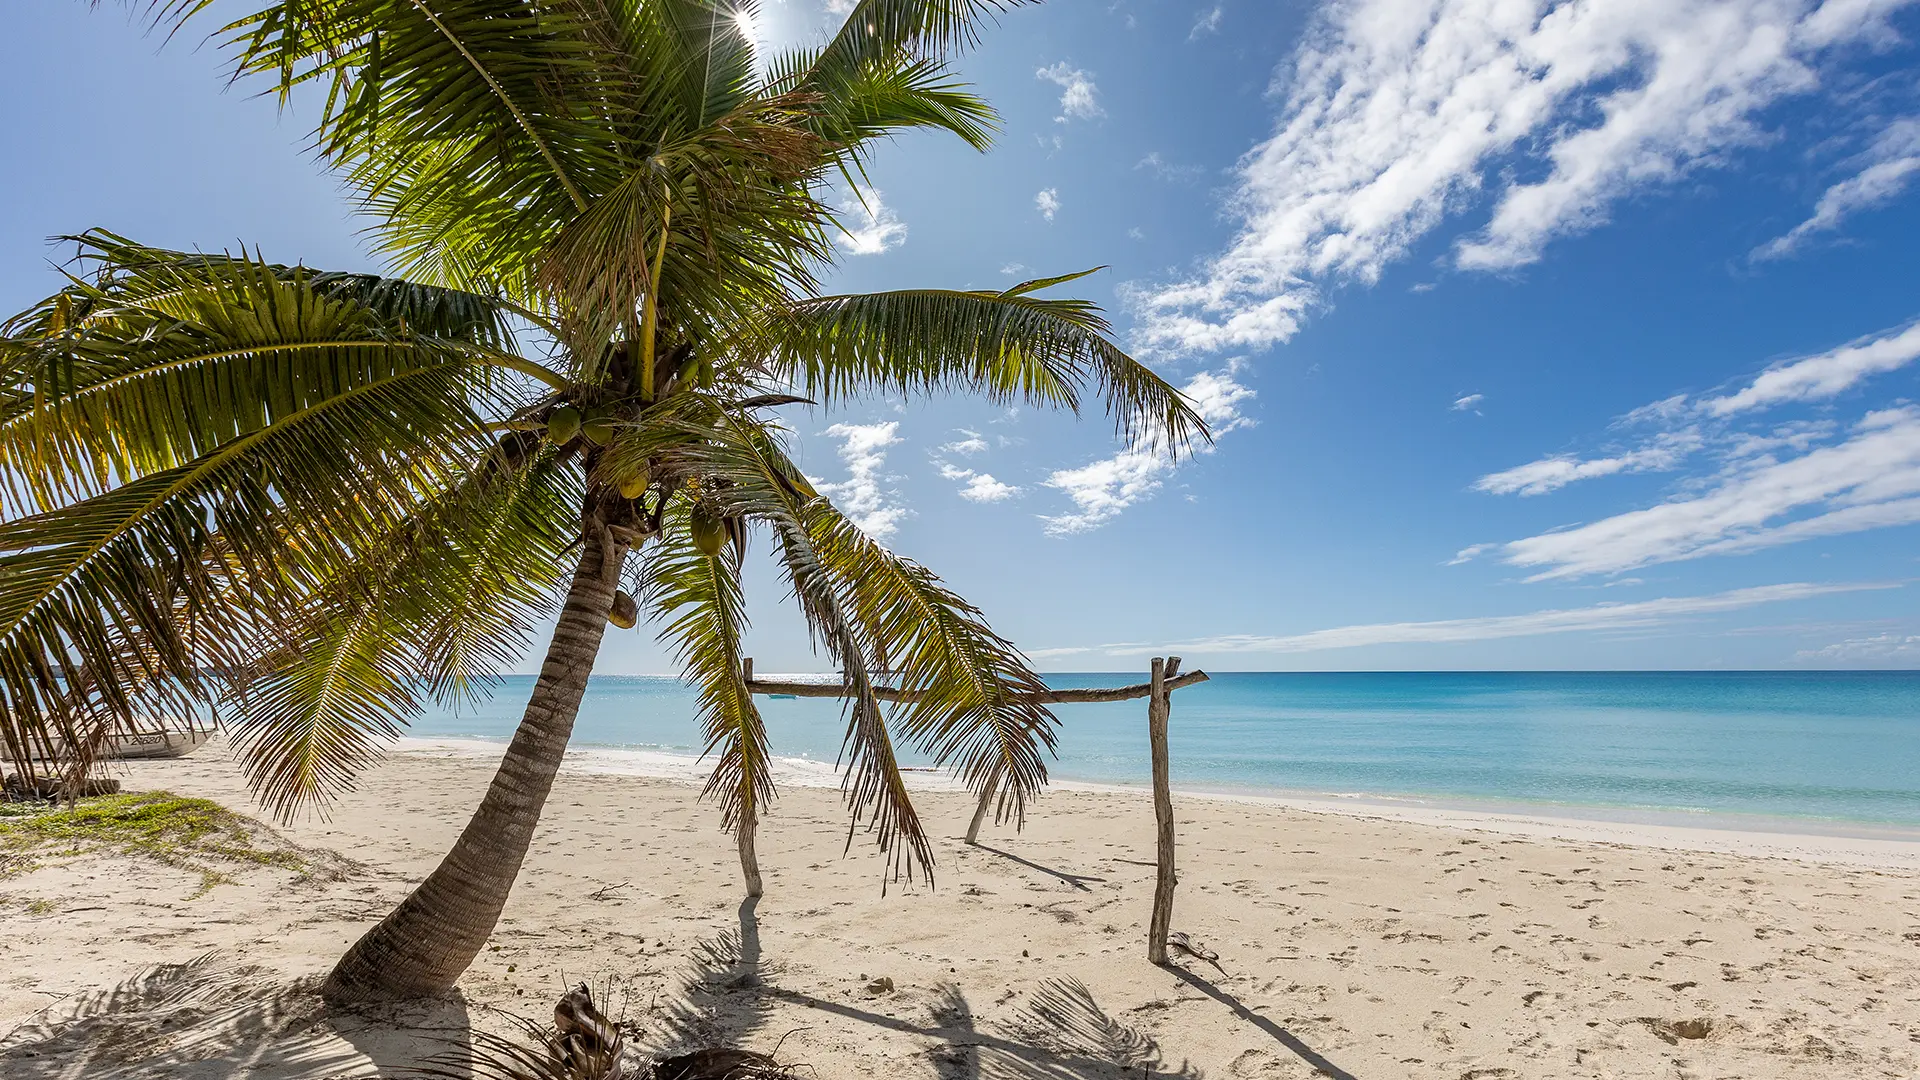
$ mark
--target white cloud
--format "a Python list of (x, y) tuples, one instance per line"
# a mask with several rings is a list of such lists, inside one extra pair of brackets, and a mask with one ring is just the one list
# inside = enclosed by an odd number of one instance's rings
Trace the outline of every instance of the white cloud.
[(1105, 114), (1097, 100), (1097, 86), (1091, 74), (1062, 61), (1036, 71), (1036, 78), (1052, 82), (1062, 88), (1060, 103), (1061, 113), (1055, 121), (1063, 123), (1071, 119), (1095, 120)]
[(1474, 393), (1457, 398), (1450, 407), (1451, 411), (1478, 411), (1478, 407), (1484, 400), (1484, 394)]
[(998, 480), (990, 474), (957, 467), (943, 462), (940, 466), (941, 475), (946, 479), (964, 481), (960, 493), (963, 498), (977, 502), (1000, 502), (1019, 494), (1023, 489), (1017, 486), (1006, 484)]
[(1815, 205), (1812, 215), (1785, 234), (1755, 249), (1750, 255), (1756, 261), (1781, 258), (1792, 254), (1813, 234), (1836, 230), (1847, 216), (1859, 211), (1886, 204), (1904, 191), (1915, 174), (1920, 172), (1920, 119), (1907, 118), (1896, 122), (1883, 131), (1863, 158), (1857, 173), (1827, 188)]
[(823, 6), (825, 11), (831, 14), (845, 15), (851, 12), (857, 4), (857, 0), (823, 0)]
[(1804, 402), (1832, 398), (1871, 376), (1896, 370), (1920, 357), (1920, 321), (1903, 328), (1853, 342), (1826, 352), (1773, 365), (1738, 392), (1700, 402), (1701, 409), (1714, 416), (1724, 416), (1788, 402)]
[(1212, 34), (1217, 32), (1222, 21), (1224, 12), (1222, 6), (1216, 5), (1209, 10), (1201, 12), (1196, 18), (1189, 35), (1189, 41), (1194, 41), (1203, 36)]
[(988, 449), (988, 444), (980, 432), (967, 429), (956, 429), (964, 438), (944, 444), (939, 448), (942, 453), (968, 455), (983, 452)]
[(1205, 169), (1196, 165), (1179, 165), (1168, 163), (1158, 151), (1153, 151), (1141, 158), (1134, 167), (1136, 171), (1144, 169), (1149, 170), (1158, 178), (1178, 182), (1190, 182), (1204, 173)]
[(883, 474), (887, 447), (898, 444), (898, 420), (862, 425), (838, 423), (825, 430), (824, 435), (842, 440), (838, 454), (849, 470), (849, 479), (836, 483), (813, 482), (817, 489), (835, 501), (841, 511), (874, 540), (884, 540), (897, 531), (898, 523), (912, 512), (894, 501), (896, 493), (882, 486), (891, 479)]
[(1035, 195), (1035, 207), (1048, 222), (1053, 220), (1060, 206), (1060, 202), (1056, 188), (1048, 188), (1042, 190)]
[(1861, 664), (1874, 664), (1905, 667), (1920, 665), (1920, 635), (1902, 635), (1894, 633), (1884, 633), (1870, 637), (1850, 639), (1825, 646), (1819, 649), (1803, 650), (1796, 654), (1796, 660), (1854, 665)]
[(852, 255), (877, 255), (897, 247), (906, 239), (907, 227), (883, 202), (881, 192), (874, 188), (857, 185), (848, 196), (837, 203), (842, 230), (838, 240), (840, 248)]
[[(1545, 634), (1654, 627), (1682, 619), (1835, 594), (1902, 587), (1891, 583), (1841, 584), (1787, 583), (1692, 597), (1673, 597), (1627, 603), (1606, 603), (1583, 608), (1547, 610), (1517, 615), (1345, 626), (1291, 636), (1225, 635), (1154, 647), (1160, 649), (1190, 653), (1228, 652), (1289, 654), (1392, 644), (1456, 643), (1529, 637)], [(1056, 648), (1031, 652), (1035, 657), (1094, 652), (1130, 653), (1143, 647), (1134, 642), (1073, 649)]]
[(1552, 456), (1481, 477), (1472, 487), (1493, 494), (1543, 495), (1581, 480), (1623, 473), (1673, 470), (1698, 451), (1712, 449), (1730, 464), (1787, 449), (1801, 454), (1836, 431), (1832, 422), (1803, 420), (1777, 424), (1763, 433), (1735, 430), (1727, 421), (1738, 416), (1789, 404), (1805, 404), (1831, 399), (1876, 375), (1898, 370), (1920, 358), (1920, 322), (1866, 337), (1821, 353), (1775, 363), (1735, 391), (1695, 399), (1682, 393), (1636, 408), (1614, 422), (1618, 430), (1657, 429), (1637, 445), (1602, 457), (1583, 459), (1569, 455)]
[[(1732, 150), (1769, 137), (1756, 118), (1772, 103), (1819, 89), (1822, 66), (1837, 45), (1893, 40), (1884, 16), (1913, 0), (1571, 0), (1549, 6), (1541, 0), (1348, 0), (1327, 6), (1275, 87), (1285, 104), (1275, 134), (1244, 157), (1230, 209), (1243, 223), (1237, 239), (1196, 278), (1132, 293), (1142, 347), (1177, 353), (1271, 346), (1292, 336), (1329, 281), (1373, 282), (1411, 246), (1490, 187), (1498, 188), (1490, 221), (1478, 235), (1456, 247), (1456, 263), (1465, 268), (1499, 270), (1532, 263), (1552, 239), (1593, 228), (1619, 198), (1728, 161)], [(1539, 170), (1508, 168), (1517, 154)]]
[(1703, 444), (1700, 436), (1694, 431), (1660, 433), (1650, 444), (1613, 456), (1583, 460), (1563, 456), (1549, 457), (1481, 477), (1472, 486), (1477, 490), (1493, 494), (1543, 495), (1580, 480), (1615, 474), (1667, 470), (1678, 467), (1685, 457)]
[(1012, 262), (1002, 266), (999, 272), (1004, 275), (1017, 275), (1026, 269), (1025, 265), (1017, 262)]
[[(1178, 466), (1172, 449), (1156, 441), (1148, 441), (1076, 469), (1056, 470), (1045, 485), (1063, 491), (1075, 505), (1074, 512), (1042, 517), (1048, 535), (1062, 536), (1087, 532), (1102, 526), (1135, 503), (1157, 491), (1165, 478)], [(1223, 371), (1197, 373), (1181, 390), (1217, 438), (1254, 422), (1243, 414), (1240, 407), (1256, 393), (1236, 380), (1237, 367), (1231, 364)], [(1211, 447), (1197, 446), (1195, 452), (1211, 452)]]
[(1869, 412), (1845, 441), (1781, 461), (1767, 454), (1735, 465), (1700, 492), (1680, 496), (1659, 505), (1500, 545), (1504, 563), (1538, 570), (1529, 581), (1615, 573), (1652, 565), (1715, 555), (1743, 553), (1817, 537), (1837, 535), (1920, 521), (1920, 408), (1908, 407)]

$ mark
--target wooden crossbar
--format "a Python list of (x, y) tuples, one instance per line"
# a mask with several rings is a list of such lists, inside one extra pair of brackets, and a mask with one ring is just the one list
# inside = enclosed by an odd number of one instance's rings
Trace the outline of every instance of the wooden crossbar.
[[(1153, 692), (1153, 683), (1143, 683), (1114, 688), (1062, 689), (1039, 693), (1020, 693), (1011, 696), (1016, 700), (1044, 704), (1095, 703), (1124, 701), (1150, 697)], [(750, 659), (744, 662), (747, 690), (754, 694), (778, 694), (809, 698), (836, 698), (850, 696), (851, 690), (845, 683), (784, 681), (752, 678)], [(912, 703), (924, 697), (923, 692), (875, 685), (874, 696), (882, 701)], [(1210, 678), (1204, 671), (1195, 671), (1165, 682), (1165, 688), (1168, 692), (1206, 681)]]

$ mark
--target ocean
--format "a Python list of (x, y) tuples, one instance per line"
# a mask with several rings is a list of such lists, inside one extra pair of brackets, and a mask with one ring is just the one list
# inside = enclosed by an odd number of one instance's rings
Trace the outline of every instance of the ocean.
[[(1172, 774), (1177, 788), (1329, 798), (1722, 827), (1920, 835), (1920, 672), (1340, 673), (1224, 673), (1175, 694), (1170, 726)], [(574, 745), (696, 755), (702, 750), (690, 688), (673, 677), (596, 676), (592, 681), (574, 732)], [(1145, 701), (1054, 707), (1061, 722), (1055, 779), (1138, 786), (1148, 780)], [(839, 703), (829, 699), (759, 699), (777, 756), (832, 763), (845, 733)], [(532, 689), (533, 677), (508, 677), (486, 704), (457, 711), (436, 710), (416, 720), (409, 734), (421, 737), (506, 738)], [(1048, 674), (1056, 688), (1112, 686), (1139, 680), (1127, 674)], [(926, 764), (902, 746), (904, 764)]]

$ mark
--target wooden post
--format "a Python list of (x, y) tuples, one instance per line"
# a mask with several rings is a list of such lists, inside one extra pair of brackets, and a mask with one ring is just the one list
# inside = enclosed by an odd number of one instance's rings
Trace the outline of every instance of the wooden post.
[(981, 793), (977, 807), (966, 835), (966, 842), (971, 845), (977, 843), (980, 830), (997, 794), (999, 775), (997, 770), (988, 780)]
[(750, 657), (746, 657), (741, 660), (742, 682), (744, 686), (753, 682), (753, 659)]
[(1157, 828), (1157, 876), (1149, 931), (1148, 954), (1150, 962), (1159, 965), (1167, 964), (1167, 942), (1171, 927), (1173, 895), (1176, 884), (1174, 820), (1171, 801), (1168, 741), (1168, 723), (1170, 712), (1170, 694), (1166, 686), (1168, 679), (1177, 674), (1180, 658), (1153, 658), (1148, 712), (1153, 794)]

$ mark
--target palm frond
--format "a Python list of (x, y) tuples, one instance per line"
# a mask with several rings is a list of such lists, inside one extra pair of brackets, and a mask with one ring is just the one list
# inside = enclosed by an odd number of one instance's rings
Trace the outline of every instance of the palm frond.
[(995, 403), (1024, 402), (1079, 411), (1083, 385), (1094, 384), (1126, 440), (1148, 440), (1179, 454), (1196, 438), (1209, 438), (1205, 423), (1179, 391), (1110, 342), (1107, 322), (1089, 301), (1032, 296), (1044, 282), (999, 293), (940, 290), (911, 290), (802, 299), (774, 316), (764, 331), (743, 348), (766, 355), (772, 371), (813, 393), (833, 400), (869, 392), (920, 393), (955, 390), (982, 394)]
[[(24, 512), (98, 494), (117, 483), (179, 466), (378, 378), (432, 368), (478, 383), (481, 371), (508, 358), (504, 313), (482, 297), (421, 288), (360, 276), (326, 275), (243, 257), (181, 255), (93, 235), (82, 255), (98, 269), (93, 280), (71, 279), (69, 287), (0, 327), (0, 486), (11, 505)], [(464, 403), (435, 426), (472, 424), (472, 413)]]
[(503, 668), (523, 655), (535, 620), (556, 606), (568, 536), (559, 527), (579, 505), (578, 470), (562, 467), (549, 449), (516, 464), (500, 449), (488, 462), (424, 504), (307, 597), (300, 614), (262, 634), (271, 648), (244, 665), (248, 679), (231, 727), (250, 781), (263, 805), (284, 819), (350, 788), (354, 779), (421, 709), (426, 695), (456, 706), (486, 696)]
[(692, 542), (685, 503), (668, 515), (661, 535), (649, 549), (641, 571), (641, 604), (663, 623), (659, 637), (672, 647), (685, 676), (698, 687), (697, 715), (706, 741), (705, 753), (717, 757), (703, 794), (718, 799), (724, 829), (752, 823), (773, 797), (770, 752), (763, 720), (743, 682), (740, 639), (747, 623), (739, 578), (740, 549), (729, 543), (718, 555), (706, 555)]
[(415, 337), (351, 300), (323, 297), (299, 273), (283, 278), (257, 262), (236, 259), (205, 275), (150, 267), (139, 270), (147, 303), (112, 307), (115, 286), (75, 285), (80, 303), (56, 301), (11, 322), (0, 344), (0, 482), (20, 516), (0, 522), (0, 705), (15, 735), (41, 728), (57, 709), (65, 671), (89, 671), (113, 713), (129, 716), (144, 694), (205, 685), (202, 669), (299, 607), (301, 593), (386, 535), (420, 497), (460, 476), (487, 437), (473, 404), (481, 397), (469, 342)]
[(895, 684), (914, 696), (894, 709), (892, 718), (902, 735), (943, 766), (951, 765), (972, 791), (998, 790), (1001, 814), (1024, 824), (1027, 801), (1046, 783), (1045, 754), (1054, 751), (1057, 720), (1032, 697), (1047, 687), (1012, 644), (991, 630), (980, 611), (946, 587), (931, 571), (873, 541), (825, 499), (808, 502), (801, 512), (815, 551), (845, 597), (848, 613)]

